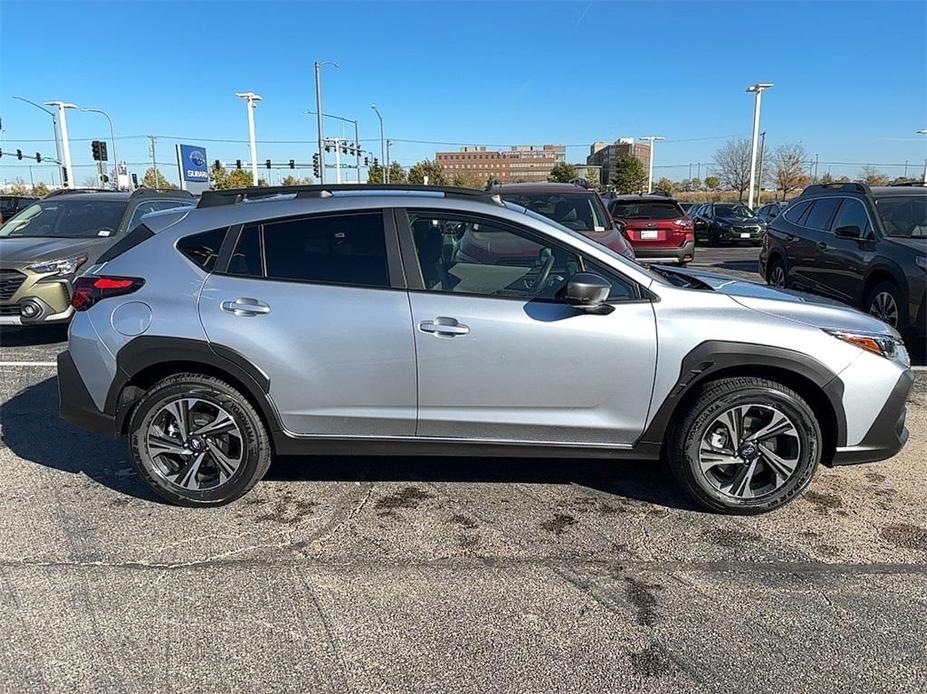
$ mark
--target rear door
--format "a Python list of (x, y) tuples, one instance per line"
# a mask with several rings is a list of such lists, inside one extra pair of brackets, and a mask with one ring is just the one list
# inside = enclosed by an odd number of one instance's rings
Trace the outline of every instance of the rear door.
[(392, 212), (366, 210), (348, 214), (330, 214), (268, 220), (232, 230), (219, 264), (223, 271), (209, 276), (200, 297), (200, 315), (210, 342), (235, 350), (269, 377), (271, 397), (287, 431), (303, 435), (368, 436), (413, 435), (415, 427), (415, 356), (408, 297), (404, 289)]
[[(418, 363), (418, 436), (510, 442), (613, 445), (631, 443), (642, 433), (652, 388), (656, 356), (655, 318), (649, 301), (642, 300), (635, 285), (592, 265), (575, 252), (521, 227), (478, 216), (453, 213), (446, 210), (408, 210), (409, 227), (400, 221), (400, 231), (410, 229), (403, 247), (409, 285), (412, 314)], [(614, 310), (610, 315), (587, 315), (555, 299), (557, 291), (574, 272), (584, 268), (612, 278)]]

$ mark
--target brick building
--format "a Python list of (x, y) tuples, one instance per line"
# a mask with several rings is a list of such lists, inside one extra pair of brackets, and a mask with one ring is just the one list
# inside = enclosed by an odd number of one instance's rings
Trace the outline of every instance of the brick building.
[(651, 153), (651, 149), (649, 143), (637, 143), (631, 138), (620, 138), (613, 143), (595, 142), (590, 147), (590, 153), (587, 157), (587, 164), (601, 166), (601, 171), (600, 181), (603, 185), (608, 183), (616, 160), (621, 155), (630, 154), (639, 160), (646, 170), (649, 169)]
[(446, 175), (450, 178), (457, 174), (481, 181), (494, 177), (502, 182), (542, 182), (547, 180), (550, 172), (556, 164), (565, 162), (566, 155), (565, 146), (548, 144), (540, 146), (528, 145), (516, 145), (507, 150), (490, 150), (483, 146), (465, 146), (454, 152), (436, 152), (436, 160), (444, 169)]

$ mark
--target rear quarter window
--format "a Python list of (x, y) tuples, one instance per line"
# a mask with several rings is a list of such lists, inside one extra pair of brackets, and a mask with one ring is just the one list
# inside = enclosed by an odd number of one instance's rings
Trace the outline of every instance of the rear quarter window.
[(184, 237), (177, 241), (176, 246), (179, 251), (192, 262), (206, 272), (212, 272), (215, 268), (220, 249), (227, 233), (227, 227), (203, 232)]

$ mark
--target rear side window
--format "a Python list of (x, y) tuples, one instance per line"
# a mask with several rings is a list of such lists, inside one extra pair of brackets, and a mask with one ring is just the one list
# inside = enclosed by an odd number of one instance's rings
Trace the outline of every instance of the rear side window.
[(213, 272), (221, 246), (228, 228), (222, 228), (199, 233), (179, 239), (176, 245), (178, 250), (191, 261), (206, 272)]
[(110, 261), (155, 235), (146, 225), (141, 224), (114, 244), (108, 249), (97, 259), (96, 263), (99, 264)]
[(785, 219), (794, 224), (799, 224), (800, 220), (807, 209), (810, 203), (807, 201), (795, 204), (789, 206), (783, 215)]
[(281, 221), (248, 226), (244, 228), (229, 263), (229, 274), (285, 281), (298, 281), (386, 288), (390, 285), (385, 236), (382, 213), (377, 212)]
[(823, 198), (815, 201), (803, 225), (812, 229), (825, 231), (830, 228), (830, 223), (836, 210), (840, 203), (840, 198)]

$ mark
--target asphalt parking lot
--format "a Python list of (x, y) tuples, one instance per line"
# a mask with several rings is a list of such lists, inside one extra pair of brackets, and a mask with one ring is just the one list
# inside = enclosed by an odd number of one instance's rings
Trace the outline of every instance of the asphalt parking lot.
[[(131, 470), (125, 443), (104, 440), (58, 420), (54, 358), (64, 346), (62, 330), (3, 330), (0, 334), (0, 471), (0, 692), (44, 691), (579, 692), (914, 692), (927, 690), (927, 381), (921, 371), (909, 404), (910, 442), (902, 454), (885, 463), (820, 472), (804, 497), (774, 514), (752, 518), (725, 518), (692, 509), (658, 464), (560, 460), (305, 458), (276, 460), (267, 479), (240, 502), (215, 510), (181, 509), (158, 503)], [(750, 278), (757, 249), (700, 249), (695, 264)]]

